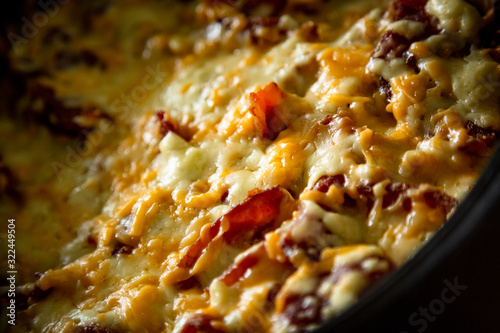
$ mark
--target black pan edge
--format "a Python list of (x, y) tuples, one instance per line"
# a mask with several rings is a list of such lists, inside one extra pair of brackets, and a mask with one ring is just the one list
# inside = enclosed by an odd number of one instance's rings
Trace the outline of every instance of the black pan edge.
[(381, 332), (379, 327), (370, 324), (380, 322), (379, 318), (390, 316), (394, 308), (405, 299), (408, 294), (424, 289), (428, 277), (434, 273), (452, 257), (455, 253), (468, 244), (473, 236), (482, 228), (489, 223), (500, 222), (500, 145), (498, 145), (493, 155), (476, 184), (451, 217), (435, 235), (418, 251), (416, 255), (397, 270), (378, 284), (352, 307), (323, 325), (315, 332)]

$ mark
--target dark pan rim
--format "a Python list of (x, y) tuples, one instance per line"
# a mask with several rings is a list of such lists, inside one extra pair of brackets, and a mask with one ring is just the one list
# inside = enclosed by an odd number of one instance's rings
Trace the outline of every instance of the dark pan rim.
[(476, 184), (451, 217), (435, 235), (408, 261), (360, 298), (358, 302), (347, 310), (323, 324), (316, 332), (357, 332), (368, 323), (375, 322), (376, 318), (380, 316), (390, 308), (399, 302), (410, 292), (425, 283), (427, 277), (433, 273), (451, 257), (485, 224), (493, 220), (495, 212), (498, 212), (500, 204), (500, 146), (499, 144)]

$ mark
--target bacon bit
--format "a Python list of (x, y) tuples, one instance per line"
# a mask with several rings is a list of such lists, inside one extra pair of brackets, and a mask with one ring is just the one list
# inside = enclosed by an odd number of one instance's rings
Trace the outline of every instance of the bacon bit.
[(231, 265), (218, 279), (223, 282), (228, 286), (232, 286), (242, 278), (248, 270), (255, 266), (258, 262), (261, 256), (253, 253), (244, 258), (240, 261)]
[(119, 255), (120, 254), (131, 254), (134, 248), (134, 247), (131, 246), (123, 243), (117, 243), (115, 246), (114, 250), (112, 251), (112, 255), (115, 256)]
[(418, 74), (419, 72), (420, 74), (420, 68), (418, 67), (417, 60), (416, 56), (409, 50), (408, 50), (404, 52), (403, 57), (405, 61), (406, 64)]
[(394, 21), (403, 20), (403, 19), (408, 20), (420, 22), (426, 22), (429, 20), (429, 16), (425, 10), (425, 6), (428, 0), (393, 0), (389, 6), (389, 18)]
[(394, 265), (386, 257), (376, 256), (372, 256), (364, 258), (363, 261), (371, 259), (375, 259), (381, 262), (387, 262), (387, 269), (383, 270), (376, 270), (368, 272), (363, 268), (362, 262), (346, 265), (334, 266), (331, 273), (327, 278), (333, 284), (338, 283), (342, 277), (346, 274), (350, 272), (359, 272), (363, 274), (367, 279), (367, 284), (365, 288), (360, 292), (360, 296), (368, 291), (372, 286), (373, 288), (375, 282), (380, 279), (387, 275), (394, 269)]
[(315, 23), (310, 21), (302, 25), (297, 33), (308, 42), (316, 42), (320, 40), (320, 36), (318, 28), (318, 25)]
[[(275, 224), (279, 224), (278, 218), (282, 215), (281, 208), (282, 203), (291, 197), (286, 190), (278, 186), (262, 192), (250, 197), (243, 203), (233, 208), (226, 214), (218, 219), (207, 229), (206, 234), (201, 235), (198, 239), (187, 251), (185, 255), (179, 262), (179, 267), (192, 267), (204, 250), (215, 237), (222, 233), (223, 238), (227, 243), (232, 244), (238, 240), (241, 236), (250, 236), (253, 240), (263, 230), (270, 227), (273, 228)], [(223, 218), (229, 223), (229, 227), (227, 231), (223, 232), (221, 228)], [(282, 217), (287, 219), (291, 212), (287, 212)]]
[(496, 140), (496, 136), (497, 134), (493, 129), (489, 128), (484, 128), (474, 124), (473, 122), (469, 121), (467, 121), (465, 125), (468, 135), (472, 137), (482, 141), (489, 147), (491, 147), (495, 144)]
[(275, 303), (276, 298), (278, 294), (282, 287), (282, 285), (275, 283), (269, 290), (268, 294), (266, 298), (266, 302), (269, 304), (271, 304)]
[(199, 281), (195, 276), (192, 276), (186, 280), (182, 281), (176, 283), (177, 287), (182, 291), (187, 290), (194, 288), (201, 288), (201, 285)]
[(344, 187), (346, 180), (344, 175), (342, 174), (337, 174), (339, 175), (329, 176), (322, 176), (316, 183), (313, 187), (313, 189), (324, 193), (328, 192), (328, 189), (333, 185), (340, 188)]
[(161, 138), (165, 137), (168, 132), (172, 131), (172, 132), (176, 133), (176, 127), (174, 122), (170, 116), (164, 111), (157, 111), (156, 114), (157, 119), (160, 123), (159, 127), (159, 131)]
[[(357, 263), (348, 265), (334, 266), (331, 273), (328, 278), (334, 284), (340, 281), (340, 280), (345, 274), (350, 272), (357, 271), (365, 274), (365, 270), (363, 269), (362, 262)], [(371, 256), (363, 259), (365, 261), (371, 259), (376, 259), (379, 261), (384, 261), (388, 263), (389, 270), (371, 272), (368, 276), (370, 281), (374, 281), (387, 274), (391, 269), (393, 265), (388, 259), (380, 256)]]
[[(387, 193), (383, 196), (383, 201), (382, 208), (386, 208), (390, 206), (396, 202), (401, 195), (405, 193), (405, 192), (410, 189), (415, 187), (413, 186), (405, 183), (397, 184), (395, 183), (391, 183), (387, 185), (385, 189)], [(411, 206), (411, 202), (410, 200), (410, 204)]]
[(95, 235), (89, 235), (86, 239), (87, 244), (88, 244), (93, 247), (96, 247), (97, 246), (97, 242), (95, 237), (93, 236)]
[(388, 101), (389, 103), (392, 98), (392, 92), (393, 94), (392, 88), (390, 83), (382, 77), (379, 78), (380, 84), (380, 92), (386, 96), (387, 103)]
[(321, 310), (323, 302), (321, 298), (314, 294), (307, 294), (305, 295), (290, 295), (285, 300), (285, 308), (283, 312), (283, 316), (288, 319), (291, 325), (302, 327), (321, 322)]
[(455, 209), (459, 202), (454, 198), (448, 195), (441, 191), (429, 191), (424, 193), (424, 199), (426, 204), (432, 209), (439, 208), (446, 216), (450, 213)]
[(78, 329), (78, 333), (109, 333), (113, 332), (109, 330), (108, 329), (96, 324), (91, 324), (93, 325), (81, 326)]
[(204, 313), (197, 313), (188, 318), (182, 329), (180, 333), (223, 333), (227, 332), (225, 325), (221, 322), (219, 318), (214, 317)]
[[(343, 206), (347, 208), (351, 208), (356, 207), (356, 200), (354, 199), (346, 193), (344, 193), (344, 201)], [(371, 205), (369, 208), (371, 209)]]
[(350, 134), (354, 133), (356, 129), (356, 123), (350, 118), (346, 116), (332, 115), (328, 115), (320, 121), (318, 123), (323, 126), (329, 126), (337, 131), (338, 130), (342, 130)]
[(372, 56), (373, 58), (377, 58), (389, 60), (404, 56), (406, 64), (418, 73), (420, 69), (416, 65), (416, 57), (410, 52), (406, 52), (413, 42), (421, 40), (439, 32), (437, 19), (426, 12), (425, 7), (427, 0), (392, 0), (389, 6), (388, 16), (391, 21), (408, 20), (420, 22), (425, 24), (425, 28), (422, 34), (416, 36), (410, 40), (403, 36), (391, 30), (384, 33), (381, 38)]
[(323, 238), (326, 235), (331, 234), (319, 217), (312, 215), (301, 209), (298, 215), (293, 219), (290, 227), (287, 233), (283, 234), (280, 240), (279, 245), (281, 248), (284, 255), (293, 263), (294, 259), (297, 255), (304, 254), (309, 260), (314, 262), (319, 261), (321, 252), (324, 248), (333, 245)]
[(368, 212), (372, 209), (374, 202), (374, 200), (373, 189), (371, 185), (359, 185), (361, 186), (357, 186), (357, 190), (360, 196), (361, 197), (366, 199), (367, 203)]
[(276, 139), (279, 133), (286, 128), (285, 120), (277, 108), (283, 99), (285, 95), (275, 82), (270, 82), (257, 90), (257, 91), (250, 93), (250, 111), (257, 121), (257, 126), (261, 133), (262, 137), (271, 139), (272, 140)]
[(405, 198), (403, 201), (402, 205), (403, 209), (407, 212), (410, 212), (412, 207), (412, 199), (410, 198)]
[(388, 31), (382, 35), (381, 39), (376, 48), (373, 54), (373, 58), (379, 58), (388, 60), (397, 58), (402, 56), (404, 52), (408, 49), (412, 42), (405, 37), (393, 31)]
[(222, 194), (220, 201), (221, 199), (221, 202), (226, 202), (227, 196), (228, 198), (229, 193), (230, 192), (226, 191)]
[(334, 116), (330, 115), (326, 115), (328, 116), (324, 116), (326, 117), (324, 118), (319, 122), (320, 124), (325, 126), (329, 125), (333, 120), (334, 122)]

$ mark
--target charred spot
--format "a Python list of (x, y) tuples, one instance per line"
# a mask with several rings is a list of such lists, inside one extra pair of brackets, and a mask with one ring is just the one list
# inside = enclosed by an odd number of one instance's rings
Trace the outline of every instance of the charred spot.
[(344, 187), (346, 180), (344, 175), (342, 174), (337, 174), (339, 175), (329, 176), (322, 176), (316, 183), (313, 187), (313, 189), (324, 193), (328, 192), (329, 188), (333, 185), (340, 188)]
[(441, 191), (426, 191), (423, 196), (425, 202), (430, 209), (435, 209), (439, 208), (443, 213), (447, 215), (453, 211), (456, 207), (458, 205), (458, 201), (454, 198), (446, 194)]
[(210, 315), (203, 313), (196, 313), (186, 320), (186, 321), (180, 332), (183, 333), (223, 333), (227, 332), (225, 326), (220, 319)]
[(307, 294), (305, 295), (290, 295), (285, 300), (285, 308), (282, 315), (288, 320), (291, 325), (305, 328), (306, 326), (319, 323), (321, 320), (321, 310), (323, 302), (317, 295), (311, 294)]
[(476, 125), (472, 122), (471, 121), (467, 121), (465, 125), (468, 135), (479, 140), (483, 141), (488, 147), (492, 147), (495, 144), (496, 140), (497, 132), (490, 128), (484, 128), (480, 126)]
[(134, 249), (134, 247), (123, 243), (121, 243), (120, 242), (116, 244), (112, 252), (112, 255), (115, 256), (122, 255), (126, 255), (131, 254)]
[(177, 282), (176, 285), (182, 291), (191, 289), (196, 288), (201, 288), (201, 284), (197, 277), (195, 276), (191, 276), (191, 277), (183, 281)]

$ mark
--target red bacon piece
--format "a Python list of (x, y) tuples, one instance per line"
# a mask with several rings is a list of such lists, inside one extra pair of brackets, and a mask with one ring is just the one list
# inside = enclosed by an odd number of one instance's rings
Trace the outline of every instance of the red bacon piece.
[[(251, 196), (246, 201), (230, 210), (229, 212), (215, 221), (205, 232), (201, 234), (197, 241), (190, 247), (179, 263), (179, 267), (192, 267), (204, 250), (214, 238), (223, 233), (223, 238), (227, 243), (232, 244), (239, 239), (243, 237), (249, 237), (253, 239), (258, 236), (261, 231), (268, 228), (275, 228), (282, 220), (291, 216), (291, 212), (286, 212), (282, 214), (281, 209), (282, 203), (286, 201), (291, 197), (286, 190), (278, 186)], [(229, 228), (224, 232), (222, 229), (222, 222), (224, 218), (229, 224)]]
[(250, 253), (241, 260), (231, 265), (218, 279), (223, 282), (228, 286), (232, 286), (242, 278), (248, 270), (255, 266), (259, 261), (265, 250), (263, 242), (256, 252)]
[(448, 195), (441, 191), (428, 191), (424, 193), (424, 199), (426, 204), (432, 209), (439, 208), (446, 216), (450, 213), (455, 209), (459, 202), (454, 198)]
[(496, 142), (496, 140), (497, 132), (490, 128), (484, 128), (475, 124), (471, 121), (467, 121), (465, 125), (468, 135), (483, 142), (489, 147), (493, 147)]
[(250, 93), (250, 111), (256, 119), (258, 128), (261, 132), (263, 137), (273, 140), (277, 137), (280, 132), (286, 128), (286, 125), (284, 117), (279, 111), (277, 107), (284, 98), (284, 94), (275, 82), (270, 82), (257, 90), (257, 91)]

